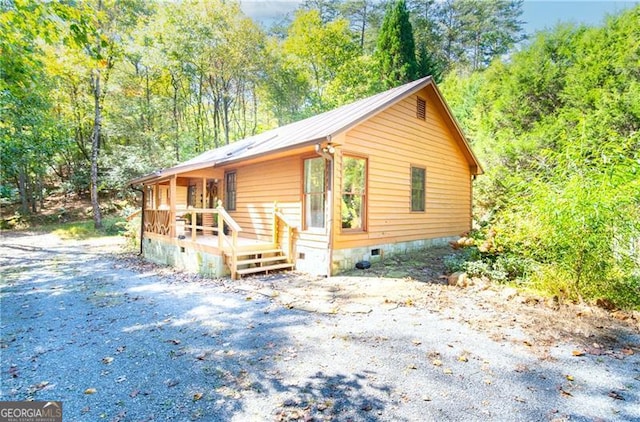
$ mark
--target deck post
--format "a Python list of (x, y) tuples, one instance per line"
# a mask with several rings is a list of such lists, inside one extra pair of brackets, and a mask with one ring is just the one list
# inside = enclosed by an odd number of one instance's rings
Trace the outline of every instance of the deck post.
[(197, 213), (194, 211), (190, 213), (190, 223), (191, 228), (190, 229), (192, 242), (196, 242), (197, 233), (196, 235), (197, 228), (196, 230), (197, 222)]
[(232, 230), (232, 258), (231, 273), (232, 279), (235, 280), (238, 278), (237, 271), (237, 251), (238, 233), (236, 230)]
[(170, 208), (169, 225), (170, 229), (169, 232), (169, 236), (172, 238), (176, 237), (176, 212), (177, 190), (177, 174), (172, 176), (170, 180), (169, 206)]
[(202, 195), (201, 208), (209, 208), (209, 205), (207, 201), (207, 193), (208, 195), (207, 188), (207, 181), (206, 177), (202, 177)]
[[(218, 218), (218, 246), (219, 250), (223, 252), (223, 245), (224, 245), (223, 241), (224, 231), (223, 232), (224, 226), (224, 221), (222, 215), (218, 212), (217, 216)], [(222, 208), (222, 201), (218, 199), (217, 207), (218, 209)]]
[(277, 212), (278, 210), (277, 205), (277, 201), (274, 201), (273, 210), (273, 214), (272, 235), (272, 241), (275, 247), (278, 247), (280, 242), (279, 243), (278, 234), (278, 221)]

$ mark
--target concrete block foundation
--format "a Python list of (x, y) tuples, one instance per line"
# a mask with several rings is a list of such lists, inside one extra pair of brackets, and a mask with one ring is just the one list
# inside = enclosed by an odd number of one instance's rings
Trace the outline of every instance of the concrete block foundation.
[(364, 260), (372, 262), (379, 260), (386, 256), (405, 253), (433, 247), (446, 245), (450, 241), (455, 240), (459, 237), (441, 237), (443, 238), (426, 239), (390, 244), (381, 244), (349, 249), (334, 250), (332, 258), (332, 274), (334, 275), (342, 271), (353, 269), (356, 263)]
[(177, 244), (166, 243), (155, 239), (145, 238), (143, 241), (143, 254), (145, 259), (158, 264), (171, 266), (188, 272), (200, 274), (209, 277), (221, 277), (229, 274), (229, 270), (224, 264), (224, 260), (222, 256), (209, 253), (199, 250)]

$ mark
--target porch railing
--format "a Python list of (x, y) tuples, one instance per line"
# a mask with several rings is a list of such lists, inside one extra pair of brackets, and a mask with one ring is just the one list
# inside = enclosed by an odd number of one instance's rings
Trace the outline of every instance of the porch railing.
[(219, 212), (219, 208), (176, 208), (176, 215), (183, 219), (184, 229), (189, 229), (192, 241), (196, 241), (197, 230), (199, 230), (204, 234), (217, 234), (218, 228), (216, 220), (216, 216)]
[[(175, 209), (176, 221), (171, 221), (171, 210), (144, 210), (144, 232), (154, 233), (168, 237), (171, 233), (172, 226), (175, 226), (175, 234), (186, 237), (188, 229), (192, 242), (196, 242), (198, 229), (203, 233), (217, 234), (218, 242), (218, 249), (227, 253), (230, 259), (228, 263), (234, 279), (237, 266), (239, 249), (238, 244), (238, 236), (242, 229), (237, 223), (227, 212), (219, 201), (217, 208), (179, 208)], [(287, 262), (292, 263), (294, 259), (294, 236), (295, 228), (274, 202), (272, 244), (286, 254)]]
[[(295, 227), (282, 212), (278, 207), (276, 202), (274, 203), (273, 226), (273, 232), (272, 237), (274, 246), (281, 248), (286, 255), (288, 264), (293, 262), (294, 246), (294, 233)], [(286, 245), (282, 244), (286, 242)]]
[[(238, 257), (238, 233), (243, 230), (233, 219), (222, 206), (220, 202), (217, 208), (218, 212), (218, 226), (217, 230), (218, 234), (219, 249), (224, 250), (228, 247), (231, 261), (229, 264), (232, 279), (236, 280), (236, 276)], [(231, 233), (231, 239), (229, 242), (229, 238), (225, 231), (225, 226), (228, 227)]]
[(154, 233), (167, 236), (170, 232), (171, 227), (170, 210), (144, 210), (144, 232)]

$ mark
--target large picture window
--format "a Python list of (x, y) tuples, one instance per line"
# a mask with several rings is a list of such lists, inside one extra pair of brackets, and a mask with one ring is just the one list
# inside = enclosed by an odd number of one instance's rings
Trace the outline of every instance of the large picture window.
[(364, 158), (344, 156), (343, 159), (342, 184), (342, 193), (341, 216), (343, 229), (354, 229), (365, 230), (366, 202), (366, 180), (367, 162)]
[(411, 211), (425, 211), (426, 173), (425, 168), (411, 167)]
[(236, 171), (225, 173), (225, 206), (226, 210), (231, 211), (236, 211)]
[(326, 187), (326, 166), (324, 158), (318, 157), (304, 160), (304, 194), (305, 228), (325, 228), (325, 209)]

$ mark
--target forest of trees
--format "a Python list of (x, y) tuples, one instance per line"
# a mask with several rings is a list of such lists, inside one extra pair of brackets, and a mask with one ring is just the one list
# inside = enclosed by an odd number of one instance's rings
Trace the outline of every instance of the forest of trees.
[(640, 58), (640, 6), (609, 18), (602, 27), (560, 26), (525, 39), (521, 0), (307, 0), (291, 15), (269, 29), (245, 16), (237, 3), (223, 0), (160, 2), (140, 0), (100, 0), (48, 2), (1, 0), (0, 15), (0, 198), (20, 200), (22, 215), (39, 212), (47, 195), (57, 191), (92, 196), (96, 226), (100, 221), (99, 195), (124, 195), (127, 179), (191, 158), (198, 153), (292, 121), (298, 120), (426, 75), (433, 75), (487, 171), (475, 183), (476, 246), (458, 266), (469, 272), (524, 283), (563, 297), (605, 299), (623, 307), (640, 305)]
[[(2, 166), (1, 171), (3, 196), (17, 191), (23, 205), (22, 213), (37, 212), (50, 185), (79, 193), (118, 192), (128, 178), (188, 159), (198, 153), (265, 130), (321, 112), (422, 76), (433, 74), (438, 78), (454, 67), (471, 71), (485, 67), (490, 59), (509, 50), (522, 37), (519, 21), (519, 2), (470, 0), (436, 3), (432, 0), (390, 3), (368, 0), (323, 0), (304, 2), (294, 14), (272, 28), (264, 28), (243, 14), (237, 3), (219, 0), (167, 2), (150, 2), (143, 0), (94, 0), (82, 2), (36, 2), (28, 0), (0, 1), (0, 71)], [(403, 34), (394, 33), (399, 21), (384, 17), (387, 6), (396, 15), (402, 12)], [(476, 20), (482, 15), (496, 16), (503, 28)], [(390, 45), (395, 37), (404, 37), (399, 45), (404, 52)], [(405, 67), (399, 74), (388, 66)]]
[(618, 15), (608, 18), (602, 27), (562, 26), (537, 34), (520, 52), (514, 52), (508, 60), (496, 60), (484, 71), (464, 76), (454, 73), (448, 74), (442, 88), (486, 169), (475, 185), (477, 221), (484, 228), (477, 234), (480, 245), (473, 260), (464, 264), (466, 269), (497, 279), (516, 279), (528, 286), (547, 291), (561, 297), (594, 299), (606, 306), (640, 306), (640, 6)]

